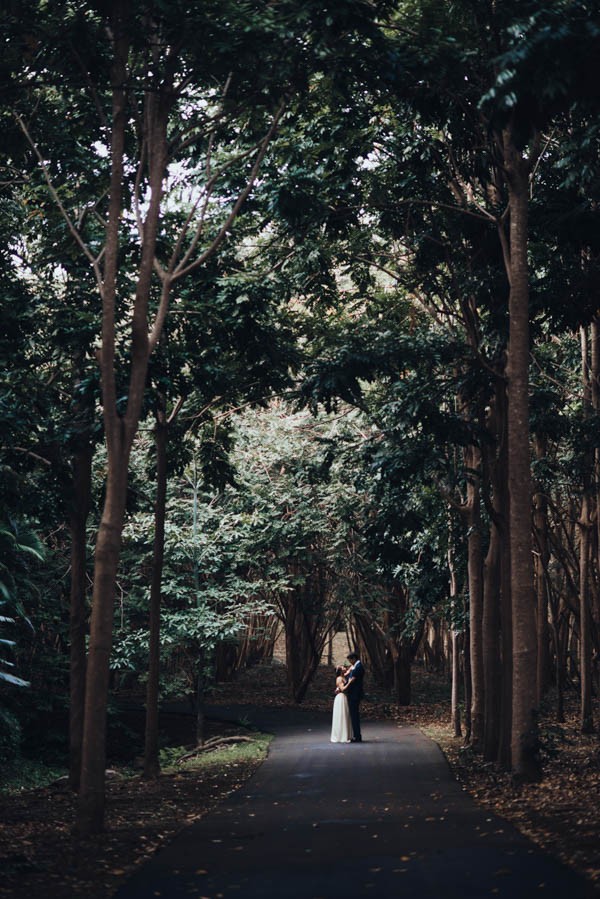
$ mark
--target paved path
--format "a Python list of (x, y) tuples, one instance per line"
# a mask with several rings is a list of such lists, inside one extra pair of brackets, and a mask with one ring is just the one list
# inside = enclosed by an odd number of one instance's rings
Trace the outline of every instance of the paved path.
[[(510, 824), (478, 808), (455, 781), (439, 748), (414, 727), (364, 721), (362, 744), (330, 744), (328, 718), (298, 713), (292, 718), (284, 709), (253, 711), (253, 724), (276, 733), (268, 758), (252, 778), (208, 816), (188, 828), (135, 873), (117, 894), (118, 899), (209, 897), (213, 899), (337, 899), (483, 899), (487, 897), (581, 899), (599, 895), (573, 873), (539, 851)], [(233, 718), (249, 712), (238, 708), (229, 712)]]

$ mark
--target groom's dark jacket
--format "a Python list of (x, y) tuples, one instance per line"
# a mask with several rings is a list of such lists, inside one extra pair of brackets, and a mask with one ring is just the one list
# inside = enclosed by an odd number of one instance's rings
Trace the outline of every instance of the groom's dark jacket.
[(363, 696), (363, 691), (364, 669), (362, 663), (359, 659), (355, 664), (350, 674), (350, 680), (347, 688), (345, 692), (349, 700), (359, 701)]

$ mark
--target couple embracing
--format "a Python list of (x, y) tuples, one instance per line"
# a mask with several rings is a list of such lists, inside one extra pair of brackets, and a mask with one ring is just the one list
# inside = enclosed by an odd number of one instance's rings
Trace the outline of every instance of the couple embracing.
[(349, 665), (336, 667), (336, 687), (332, 721), (331, 742), (362, 742), (359, 708), (363, 693), (364, 668), (356, 652), (352, 652), (347, 656)]

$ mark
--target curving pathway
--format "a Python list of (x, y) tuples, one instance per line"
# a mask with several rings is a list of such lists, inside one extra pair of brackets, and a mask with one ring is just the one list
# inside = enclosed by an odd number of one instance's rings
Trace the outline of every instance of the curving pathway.
[(201, 899), (363, 899), (483, 899), (488, 896), (515, 899), (587, 899), (598, 895), (589, 884), (535, 847), (509, 823), (479, 808), (455, 781), (439, 747), (414, 727), (364, 721), (362, 744), (330, 744), (328, 717), (306, 713), (238, 707), (220, 711), (222, 717), (249, 718), (260, 728), (276, 734), (267, 760), (247, 783), (209, 815), (188, 828), (138, 870), (116, 895), (119, 899), (190, 898)]

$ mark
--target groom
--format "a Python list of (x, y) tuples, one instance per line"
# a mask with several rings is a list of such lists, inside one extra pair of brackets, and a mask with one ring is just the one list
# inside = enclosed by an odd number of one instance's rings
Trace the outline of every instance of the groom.
[(349, 669), (346, 673), (346, 685), (344, 692), (348, 700), (349, 709), (352, 727), (353, 735), (351, 742), (362, 742), (359, 708), (363, 693), (364, 668), (356, 652), (350, 652), (347, 657), (351, 665)]

